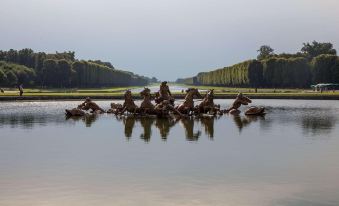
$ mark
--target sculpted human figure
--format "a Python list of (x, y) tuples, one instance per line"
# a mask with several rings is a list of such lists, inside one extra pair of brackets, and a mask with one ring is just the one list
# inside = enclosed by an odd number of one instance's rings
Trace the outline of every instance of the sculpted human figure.
[(156, 101), (156, 103), (160, 103), (160, 102), (165, 100), (169, 100), (172, 105), (174, 104), (174, 98), (173, 98), (171, 93), (167, 84), (167, 81), (165, 81), (161, 83), (159, 93), (158, 92), (159, 97)]

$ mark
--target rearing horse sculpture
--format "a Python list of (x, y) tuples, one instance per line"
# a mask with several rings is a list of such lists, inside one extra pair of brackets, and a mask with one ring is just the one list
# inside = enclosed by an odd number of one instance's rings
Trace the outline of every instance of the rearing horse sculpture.
[(143, 100), (140, 107), (140, 111), (143, 113), (150, 114), (150, 113), (154, 113), (154, 108), (155, 106), (151, 103), (152, 99), (151, 92), (149, 88), (144, 88), (144, 90), (140, 92), (141, 97), (143, 97)]
[(183, 103), (176, 107), (177, 110), (184, 114), (188, 114), (192, 111), (194, 110), (194, 97), (202, 98), (202, 97), (197, 88), (188, 88), (186, 91), (186, 95)]
[(236, 98), (231, 107), (223, 111), (226, 113), (233, 114), (240, 114), (240, 110), (239, 109), (241, 105), (247, 105), (252, 102), (249, 98), (245, 96), (241, 93), (239, 93)]
[(208, 112), (214, 114), (220, 113), (220, 105), (216, 105), (214, 102), (214, 89), (210, 89), (207, 93), (204, 98), (200, 104), (196, 106), (195, 112), (200, 113), (206, 113)]
[(139, 109), (136, 104), (135, 104), (132, 96), (132, 92), (129, 90), (127, 90), (124, 95), (124, 98), (125, 100), (122, 106), (123, 106), (121, 110), (121, 111), (117, 112), (121, 114), (122, 114), (126, 111), (134, 114), (138, 112), (139, 110)]

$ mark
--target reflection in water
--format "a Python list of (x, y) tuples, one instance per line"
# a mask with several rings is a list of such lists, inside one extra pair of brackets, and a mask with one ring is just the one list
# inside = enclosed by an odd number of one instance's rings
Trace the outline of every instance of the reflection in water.
[(208, 137), (212, 140), (214, 137), (214, 124), (215, 120), (221, 119), (220, 118), (220, 116), (216, 117), (207, 117), (199, 118), (199, 119), (201, 123), (204, 128), (205, 133), (207, 136)]
[(199, 130), (194, 132), (194, 119), (192, 118), (183, 118), (182, 120), (181, 118), (181, 123), (185, 129), (185, 132), (186, 140), (191, 141), (197, 141), (199, 138), (201, 134), (201, 130), (200, 132)]
[(125, 125), (124, 130), (125, 136), (128, 141), (131, 137), (133, 132), (133, 130), (136, 120), (134, 117), (125, 117), (127, 118), (122, 118), (124, 125)]
[(336, 123), (336, 118), (332, 116), (328, 116), (325, 118), (321, 116), (313, 115), (309, 115), (311, 116), (304, 116), (302, 119), (303, 132), (307, 134), (309, 133), (314, 134), (327, 134), (331, 132), (331, 128), (333, 128)]
[(265, 120), (265, 116), (252, 116), (246, 115), (248, 116), (233, 115), (233, 119), (235, 123), (239, 130), (239, 132), (241, 132), (243, 128), (248, 126), (250, 123), (255, 122), (259, 120), (261, 122)]
[(170, 129), (174, 126), (175, 126), (179, 119), (169, 118), (157, 118), (156, 120), (155, 127), (159, 129), (160, 135), (163, 140), (167, 140), (167, 136), (169, 135)]
[(142, 118), (141, 117), (140, 122), (143, 128), (143, 132), (140, 136), (140, 138), (144, 140), (145, 142), (149, 142), (152, 134), (152, 130), (151, 127), (154, 121), (154, 118)]
[(42, 126), (47, 124), (47, 122), (50, 122), (56, 124), (64, 124), (65, 120), (63, 116), (61, 117), (56, 118), (56, 117), (52, 115), (34, 114), (7, 114), (1, 115), (0, 113), (0, 128), (5, 126), (9, 126), (12, 128), (21, 127), (27, 129), (31, 129), (38, 125)]
[[(264, 117), (246, 117), (243, 113), (238, 116), (226, 115), (218, 117), (193, 117), (185, 119), (123, 116), (119, 117), (107, 114), (70, 119), (65, 120), (64, 108), (72, 108), (80, 103), (74, 101), (60, 102), (24, 102), (0, 103), (0, 205), (78, 205), (240, 205), (266, 206), (271, 205), (339, 205), (339, 180), (338, 176), (339, 164), (339, 107), (338, 101), (311, 101), (255, 100), (259, 104), (268, 108), (268, 114)], [(110, 101), (103, 101), (99, 104), (108, 109)], [(217, 100), (225, 108), (229, 100)], [(188, 140), (195, 143), (188, 145)]]
[[(251, 124), (256, 122), (261, 130), (267, 132), (275, 130), (278, 125), (296, 125), (306, 136), (323, 135), (330, 134), (338, 121), (337, 110), (332, 103), (324, 101), (318, 101), (314, 102), (310, 101), (292, 101), (281, 103), (278, 101), (271, 102), (279, 105), (265, 105), (269, 112), (265, 117), (261, 116), (246, 116), (242, 114), (236, 116), (230, 115), (226, 115), (219, 117), (197, 117), (193, 118), (177, 119), (173, 117), (169, 118), (139, 117), (127, 116), (117, 117), (105, 114), (101, 115), (89, 115), (82, 117), (73, 117), (65, 119), (63, 112), (65, 107), (71, 107), (78, 102), (43, 102), (7, 103), (1, 104), (0, 117), (0, 128), (10, 127), (15, 128), (33, 129), (38, 126), (64, 125), (71, 126), (78, 122), (83, 122), (86, 127), (92, 127), (94, 122), (99, 121), (117, 121), (121, 123), (121, 127), (122, 132), (128, 140), (133, 136), (133, 130), (137, 124), (144, 130), (137, 135), (146, 142), (150, 141), (153, 134), (152, 131), (159, 131), (159, 136), (166, 141), (172, 128), (176, 128), (180, 125), (183, 129), (181, 134), (185, 136), (187, 141), (197, 141), (202, 135), (213, 139), (215, 135), (215, 130), (219, 131), (220, 128), (215, 128), (215, 122), (220, 120), (227, 124), (234, 123), (240, 133)], [(120, 127), (116, 122), (111, 122), (115, 126)], [(200, 131), (205, 133), (204, 135)]]
[(87, 114), (87, 115), (80, 117), (82, 116), (66, 116), (66, 120), (72, 119), (70, 120), (77, 121), (81, 120), (85, 123), (86, 127), (91, 127), (93, 123), (97, 120), (98, 116), (93, 114)]
[[(216, 118), (212, 117), (204, 118), (176, 118), (174, 117), (164, 118), (146, 117), (124, 116), (115, 118), (124, 125), (124, 133), (127, 140), (128, 140), (132, 137), (134, 128), (138, 125), (142, 126), (143, 132), (139, 135), (142, 140), (149, 142), (152, 136), (152, 126), (159, 130), (160, 136), (165, 142), (170, 133), (171, 128), (173, 128), (179, 122), (183, 126), (186, 140), (191, 141), (197, 141), (201, 135), (201, 130), (194, 131), (194, 124), (200, 122), (203, 127), (204, 127), (206, 135), (212, 140), (214, 135), (214, 122)], [(98, 118), (91, 118), (92, 121), (94, 121)], [(83, 118), (75, 118), (79, 120)]]

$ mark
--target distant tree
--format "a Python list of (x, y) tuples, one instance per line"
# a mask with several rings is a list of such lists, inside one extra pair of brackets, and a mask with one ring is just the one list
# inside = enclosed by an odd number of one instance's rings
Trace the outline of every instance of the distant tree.
[(151, 80), (152, 83), (157, 83), (158, 81), (159, 80), (155, 77), (152, 77)]
[(72, 74), (71, 70), (71, 66), (69, 62), (63, 59), (58, 62), (58, 67), (57, 71), (58, 75), (57, 74), (59, 81), (59, 85), (62, 87), (66, 87), (70, 86), (71, 78), (71, 74)]
[(332, 43), (322, 43), (315, 41), (314, 40), (311, 44), (309, 43), (303, 43), (303, 47), (301, 48), (301, 52), (302, 52), (308, 56), (310, 58), (312, 58), (318, 56), (322, 54), (327, 54), (336, 55), (336, 51), (333, 47)]
[(6, 56), (5, 61), (15, 63), (18, 61), (18, 52), (15, 50), (11, 49), (8, 51), (7, 52)]
[(35, 53), (34, 58), (34, 68), (36, 72), (36, 81), (37, 85), (40, 85), (41, 87), (43, 80), (43, 63), (46, 57), (46, 54), (43, 52), (37, 52), (39, 53)]
[(31, 49), (27, 48), (25, 49), (19, 50), (18, 53), (18, 58), (16, 63), (27, 66), (27, 67), (32, 68), (34, 67), (34, 51)]
[(338, 66), (338, 57), (334, 55), (323, 54), (316, 57), (312, 59), (311, 63), (313, 76), (313, 82), (316, 83), (334, 83), (338, 82), (337, 70)]
[(100, 60), (90, 60), (87, 62), (92, 62), (98, 64), (109, 67), (109, 68), (114, 69), (114, 66), (109, 62), (104, 62)]
[(3, 70), (1, 68), (0, 71), (0, 85), (3, 86), (7, 84), (7, 76)]
[(58, 65), (56, 60), (52, 59), (46, 59), (43, 63), (43, 83), (45, 86), (49, 86), (56, 87), (60, 85), (59, 82), (60, 79), (58, 77)]
[(14, 72), (13, 71), (9, 71), (6, 73), (7, 79), (8, 84), (11, 84), (12, 86), (17, 84), (18, 83), (18, 79)]
[(262, 60), (267, 58), (273, 55), (274, 55), (274, 49), (272, 48), (268, 45), (264, 45), (260, 47), (259, 50), (256, 51), (260, 53), (259, 54), (257, 57), (258, 60)]

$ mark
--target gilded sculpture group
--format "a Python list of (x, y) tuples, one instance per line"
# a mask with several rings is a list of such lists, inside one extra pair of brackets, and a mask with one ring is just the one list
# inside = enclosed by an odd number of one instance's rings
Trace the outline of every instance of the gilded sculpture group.
[[(194, 115), (221, 115), (226, 113), (231, 114), (241, 114), (239, 109), (241, 105), (247, 105), (252, 102), (249, 98), (240, 93), (239, 93), (231, 106), (227, 109), (222, 110), (219, 105), (214, 103), (214, 89), (210, 89), (203, 98), (197, 88), (188, 88), (184, 99), (182, 103), (176, 106), (174, 105), (175, 100), (172, 95), (166, 82), (162, 82), (159, 91), (155, 93), (154, 100), (155, 104), (152, 103), (153, 99), (151, 92), (149, 88), (145, 88), (139, 93), (143, 99), (139, 107), (137, 106), (134, 101), (131, 90), (127, 90), (124, 95), (124, 104), (115, 103), (111, 103), (111, 108), (106, 111), (99, 106), (88, 97), (87, 97), (85, 101), (76, 108), (70, 110), (66, 110), (66, 115), (75, 116), (82, 116), (86, 114), (85, 110), (97, 114), (108, 112), (117, 115), (121, 115), (128, 113), (135, 115), (155, 115), (159, 117), (166, 117), (172, 114), (184, 117)], [(260, 115), (264, 114), (265, 110), (263, 107), (251, 107), (245, 111), (245, 115)], [(194, 106), (194, 98), (198, 98), (202, 99), (200, 103)]]

